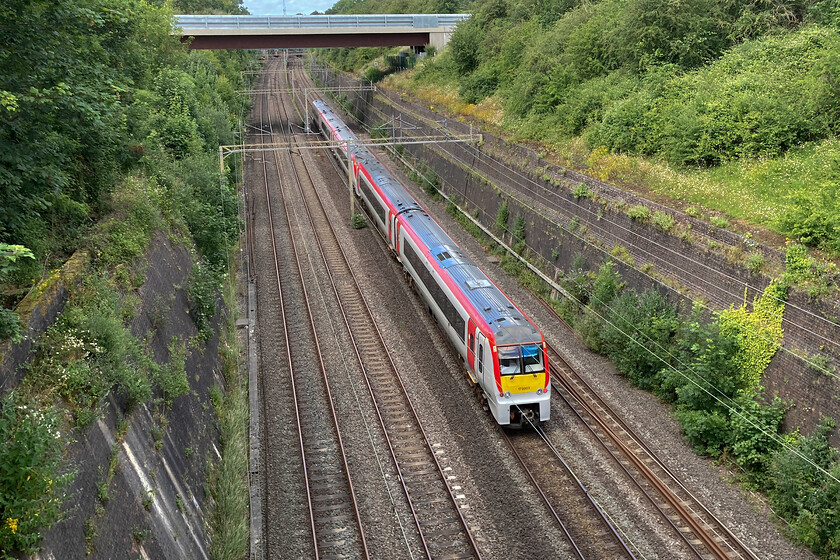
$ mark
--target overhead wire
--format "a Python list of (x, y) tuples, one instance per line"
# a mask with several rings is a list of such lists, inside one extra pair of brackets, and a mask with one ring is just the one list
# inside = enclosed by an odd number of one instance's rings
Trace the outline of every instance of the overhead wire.
[[(768, 431), (740, 411), (732, 399), (712, 383), (708, 380), (704, 380), (706, 384), (720, 394), (721, 397), (712, 393), (710, 390), (702, 386), (694, 379), (686, 373), (667, 361), (661, 356), (657, 354), (598, 312), (587, 303), (582, 302), (572, 297), (576, 304), (586, 308), (606, 324), (614, 328), (620, 333), (664, 364), (666, 368), (669, 368), (712, 398), (732, 414), (737, 416), (751, 426), (762, 433), (773, 441), (779, 444), (780, 448), (785, 449), (797, 456), (804, 461), (836, 482), (840, 484), (840, 479), (836, 478), (832, 473), (818, 465), (789, 444), (786, 439), (774, 433)], [(637, 334), (639, 334), (663, 352), (667, 356), (671, 358), (684, 368), (697, 375), (691, 366), (684, 363), (681, 359), (652, 339), (645, 333), (637, 329), (631, 324)], [(574, 232), (569, 230), (562, 224), (557, 224), (570, 234), (601, 251), (607, 253), (604, 249), (597, 246), (586, 240)], [(433, 184), (425, 176), (411, 166), (411, 168), (430, 184)], [(355, 120), (368, 130), (370, 130), (370, 126), (363, 123), (357, 118), (353, 116)], [(455, 192), (461, 195), (446, 179), (441, 177)], [(405, 164), (408, 163), (400, 154), (396, 154)], [(368, 101), (362, 100), (370, 105), (372, 109), (376, 109)], [(458, 209), (465, 214), (469, 214), (459, 207)], [(652, 280), (659, 282), (656, 279), (646, 274)], [(592, 292), (589, 292), (590, 300), (593, 296)], [(609, 255), (609, 258), (613, 259), (614, 255)], [(621, 318), (626, 322), (628, 322), (626, 318)], [(516, 258), (522, 258), (518, 254)], [(827, 375), (832, 373), (826, 371)], [(631, 266), (627, 263), (623, 263), (629, 266)], [(834, 377), (840, 377), (834, 374)], [(703, 379), (699, 375), (698, 378)], [(381, 114), (381, 111), (376, 110)]]
[[(550, 223), (559, 227), (567, 233), (575, 237), (585, 244), (605, 254), (607, 259), (617, 261), (631, 268), (635, 268), (633, 264), (599, 246), (578, 233), (571, 227), (533, 208), (535, 212)], [(781, 344), (779, 349), (783, 352), (806, 361), (808, 366), (834, 378), (840, 379), (840, 375), (816, 362), (807, 359)], [(810, 329), (792, 321), (785, 319), (791, 325), (824, 341), (840, 347), (840, 343), (815, 332)], [(761, 295), (765, 295), (796, 309), (814, 315), (812, 312), (780, 299), (773, 295), (748, 284), (743, 285)], [(746, 329), (761, 340), (770, 344), (779, 344), (773, 340), (766, 337), (762, 332), (747, 325)], [(444, 147), (438, 147), (438, 149), (445, 151), (448, 156), (464, 167), (469, 168), (470, 164), (459, 158)], [(463, 194), (444, 178), (441, 178), (456, 192), (475, 207), (480, 208), (478, 204), (465, 193)], [(664, 286), (662, 281), (643, 270), (635, 269), (640, 273), (648, 278), (653, 282)], [(718, 312), (702, 301), (695, 301), (712, 313)], [(636, 246), (636, 250), (650, 254), (656, 259), (665, 261), (661, 257), (657, 257), (643, 248)], [(365, 100), (373, 111), (377, 112), (381, 116), (386, 116), (383, 112)], [(369, 130), (376, 128), (363, 123), (353, 115), (354, 119), (365, 128)], [(510, 193), (506, 193), (509, 197), (523, 205), (528, 205)], [(636, 236), (641, 236), (614, 222), (609, 222)], [(672, 267), (690, 277), (690, 275), (684, 268), (672, 265)], [(673, 252), (673, 250), (654, 241), (650, 242), (665, 250)], [(717, 270), (688, 257), (691, 261), (701, 265), (712, 271)], [(553, 212), (561, 213), (560, 208), (552, 208), (544, 204), (547, 209)], [(524, 242), (529, 249), (537, 254), (524, 238), (516, 241)], [(605, 231), (596, 224), (588, 222), (587, 227), (593, 227)], [(721, 272), (726, 278), (737, 281), (738, 280)], [(781, 316), (771, 310), (770, 314), (777, 318)], [(823, 319), (833, 326), (840, 326), (829, 320)], [(709, 280), (702, 279), (705, 283), (714, 286)], [(583, 209), (590, 213), (594, 214), (590, 209)], [(536, 184), (532, 179), (525, 177), (531, 182)], [(617, 239), (618, 237), (610, 233), (609, 235)], [(536, 194), (542, 198), (546, 199), (543, 195)], [(513, 173), (519, 173), (513, 169)], [(734, 295), (730, 291), (729, 295)], [(497, 161), (502, 165), (506, 165)]]

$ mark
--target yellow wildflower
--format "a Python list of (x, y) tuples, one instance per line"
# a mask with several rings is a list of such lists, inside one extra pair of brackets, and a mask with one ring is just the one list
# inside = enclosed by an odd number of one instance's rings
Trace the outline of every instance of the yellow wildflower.
[(14, 534), (16, 533), (18, 526), (18, 521), (20, 521), (16, 518), (7, 518), (6, 523), (8, 527), (12, 532)]

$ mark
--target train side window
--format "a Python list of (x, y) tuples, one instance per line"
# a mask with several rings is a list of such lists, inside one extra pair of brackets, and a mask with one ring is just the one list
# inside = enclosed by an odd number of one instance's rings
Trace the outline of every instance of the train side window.
[(479, 366), (478, 364), (479, 373), (483, 373), (483, 345), (479, 345), (478, 350), (478, 360)]
[(475, 335), (471, 334), (469, 336), (469, 350), (473, 352), (475, 351), (474, 342), (474, 336)]

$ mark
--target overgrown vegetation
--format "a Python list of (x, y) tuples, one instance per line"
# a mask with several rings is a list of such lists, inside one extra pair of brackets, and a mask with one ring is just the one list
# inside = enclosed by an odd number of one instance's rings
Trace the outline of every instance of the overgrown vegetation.
[(41, 531), (50, 526), (59, 515), (67, 488), (74, 475), (63, 466), (63, 453), (66, 443), (60, 434), (61, 414), (56, 408), (13, 394), (4, 398), (0, 410), (0, 463), (3, 467), (0, 472), (0, 510), (0, 554), (7, 558), (15, 550), (28, 551), (36, 550), (40, 541)]
[(779, 347), (782, 336), (781, 320), (787, 291), (782, 283), (774, 282), (754, 300), (751, 311), (746, 305), (709, 315), (699, 304), (691, 310), (680, 310), (653, 289), (640, 294), (626, 288), (609, 260), (595, 273), (585, 272), (581, 255), (563, 277), (564, 288), (574, 297), (559, 304), (559, 309), (590, 348), (611, 358), (620, 372), (638, 386), (652, 392), (673, 405), (684, 435), (698, 453), (725, 460), (742, 473), (742, 481), (767, 493), (779, 512), (790, 524), (797, 541), (807, 545), (824, 558), (835, 558), (840, 552), (836, 537), (840, 530), (840, 521), (834, 513), (840, 489), (840, 463), (837, 451), (830, 447), (827, 441), (835, 424), (829, 419), (810, 437), (782, 433), (783, 421), (787, 405), (777, 398), (765, 401), (759, 378)]
[[(780, 514), (789, 522), (795, 538), (825, 558), (835, 558), (840, 552), (836, 538), (840, 531), (840, 521), (834, 513), (840, 492), (840, 455), (828, 442), (835, 423), (828, 418), (812, 436), (783, 432), (783, 420), (788, 405), (777, 398), (765, 401), (759, 377), (779, 347), (782, 336), (781, 322), (787, 290), (785, 282), (773, 281), (751, 304), (710, 314), (697, 303), (691, 310), (680, 309), (655, 290), (638, 293), (626, 287), (610, 259), (601, 265), (597, 273), (589, 272), (583, 255), (578, 253), (560, 281), (571, 299), (551, 300), (558, 312), (567, 319), (590, 348), (611, 358), (618, 369), (634, 383), (672, 404), (685, 436), (699, 454), (717, 458), (739, 471), (743, 482), (766, 493)], [(489, 240), (450, 199), (446, 208), (467, 230), (500, 257), (501, 268), (539, 296), (548, 299), (550, 290), (520, 259)], [(790, 253), (786, 276), (809, 273), (812, 264), (796, 247)]]
[[(516, 0), (476, 0), (455, 3), (451, 10), (472, 12), (473, 18), (459, 25), (449, 44), (437, 57), (428, 57), (409, 78), (393, 79), (393, 86), (413, 91), (433, 106), (448, 107), (505, 129), (516, 138), (541, 141), (562, 161), (575, 165), (588, 160), (593, 176), (687, 200), (769, 228), (809, 246), (840, 254), (838, 140), (840, 77), (840, 13), (835, 0), (805, 2), (736, 2), (637, 0), (562, 1), (533, 3)], [(389, 0), (367, 0), (363, 2), (337, 2), (334, 13), (382, 12), (393, 3)], [(410, 1), (399, 6), (400, 12), (421, 12), (431, 6)], [(362, 67), (352, 51), (343, 56), (344, 68)], [(600, 154), (595, 163), (589, 154)]]
[[(135, 291), (145, 282), (144, 256), (154, 236), (162, 234), (195, 249), (196, 268), (189, 286), (193, 314), (203, 337), (209, 335), (209, 321), (216, 313), (216, 292), (227, 272), (230, 251), (239, 234), (235, 173), (219, 172), (218, 145), (233, 143), (236, 120), (249, 103), (235, 91), (243, 88), (241, 72), (247, 54), (188, 50), (170, 33), (172, 12), (195, 13), (205, 10), (239, 12), (238, 2), (226, 0), (167, 5), (129, 0), (93, 0), (35, 3), (19, 1), (4, 4), (0, 13), (10, 25), (0, 26), (4, 49), (0, 50), (0, 146), (0, 305), (0, 339), (21, 337), (17, 318), (9, 312), (44, 270), (52, 270), (77, 249), (86, 249), (91, 258), (59, 318), (36, 343), (36, 352), (21, 386), (5, 397), (0, 411), (3, 463), (0, 533), (0, 556), (36, 550), (43, 531), (58, 519), (69, 479), (62, 456), (69, 428), (87, 426), (100, 415), (107, 396), (115, 390), (130, 407), (159, 398), (159, 412), (190, 390), (186, 373), (187, 339), (171, 339), (167, 359), (153, 356), (145, 341), (132, 334), (129, 326), (141, 303)], [(91, 525), (89, 544), (95, 539), (95, 525)], [(107, 502), (107, 484), (99, 497)]]
[[(208, 518), (210, 538), (210, 555), (215, 560), (238, 560), (246, 555), (250, 545), (249, 492), (249, 413), (248, 380), (242, 376), (237, 359), (236, 327), (230, 319), (223, 328), (220, 353), (222, 357), (225, 382), (225, 391), (213, 388), (211, 399), (217, 418), (220, 434), (221, 458), (211, 464), (209, 476), (209, 491), (212, 504)], [(234, 282), (228, 282), (225, 286), (225, 298), (229, 305), (233, 305), (236, 295)]]

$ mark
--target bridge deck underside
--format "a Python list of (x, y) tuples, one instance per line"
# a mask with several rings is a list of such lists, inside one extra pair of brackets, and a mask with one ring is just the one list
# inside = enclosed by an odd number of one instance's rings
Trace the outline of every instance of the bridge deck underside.
[(378, 46), (422, 46), (430, 43), (430, 32), (417, 32), (415, 33), (378, 33), (336, 34), (307, 34), (213, 35), (207, 35), (183, 38), (182, 41), (191, 41), (189, 49), (251, 49), (274, 48), (312, 48)]

